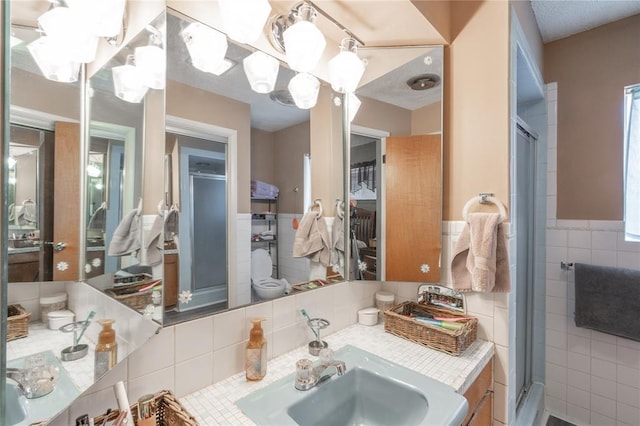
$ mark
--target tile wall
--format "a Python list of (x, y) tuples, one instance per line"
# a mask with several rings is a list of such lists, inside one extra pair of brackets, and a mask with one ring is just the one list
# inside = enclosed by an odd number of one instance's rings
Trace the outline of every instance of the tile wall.
[(578, 424), (607, 425), (640, 425), (640, 342), (630, 340), (582, 328), (576, 328), (574, 321), (574, 272), (560, 269), (560, 262), (577, 262), (636, 269), (640, 269), (640, 244), (624, 242), (623, 223), (618, 221), (556, 220), (556, 201), (557, 127), (555, 117), (557, 94), (557, 85), (553, 83), (554, 94), (549, 99), (549, 119), (548, 174), (546, 317), (546, 359), (545, 404), (547, 409)]

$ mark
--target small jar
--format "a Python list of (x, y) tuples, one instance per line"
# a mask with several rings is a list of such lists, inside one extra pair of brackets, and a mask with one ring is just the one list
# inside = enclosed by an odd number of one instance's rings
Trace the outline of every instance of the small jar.
[(383, 322), (384, 320), (384, 311), (390, 309), (394, 306), (395, 302), (395, 296), (393, 293), (386, 291), (379, 291), (375, 293), (376, 306), (380, 312), (380, 317)]

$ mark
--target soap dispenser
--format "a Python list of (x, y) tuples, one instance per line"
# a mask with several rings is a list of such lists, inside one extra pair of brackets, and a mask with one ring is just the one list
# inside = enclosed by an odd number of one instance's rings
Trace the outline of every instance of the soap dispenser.
[(264, 337), (263, 330), (261, 326), (261, 322), (267, 320), (264, 318), (255, 318), (251, 320), (253, 325), (250, 331), (250, 336), (246, 348), (245, 363), (246, 379), (249, 381), (258, 381), (263, 379), (266, 374), (267, 366), (267, 343)]
[(112, 319), (98, 320), (103, 327), (98, 336), (98, 342), (95, 348), (94, 381), (98, 380), (103, 375), (117, 364), (117, 349), (116, 334), (111, 325), (116, 321)]

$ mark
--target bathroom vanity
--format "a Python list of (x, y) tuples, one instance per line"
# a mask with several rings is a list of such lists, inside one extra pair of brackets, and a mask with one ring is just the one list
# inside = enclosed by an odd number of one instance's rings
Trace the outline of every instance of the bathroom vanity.
[[(372, 326), (364, 326), (356, 324), (326, 337), (330, 348), (337, 350), (348, 344), (372, 353), (387, 360), (449, 385), (457, 392), (464, 395), (468, 400), (469, 408), (464, 424), (476, 424), (471, 413), (478, 412), (479, 404), (490, 404), (481, 406), (491, 408), (490, 399), (482, 399), (488, 390), (487, 375), (490, 383), (494, 348), (492, 343), (479, 340), (475, 342), (458, 358), (414, 343), (385, 332), (382, 325)], [(302, 358), (317, 359), (309, 355), (306, 345), (269, 361), (266, 378), (259, 382), (247, 382), (243, 373), (237, 374), (225, 380), (195, 392), (181, 399), (184, 406), (202, 424), (252, 424), (251, 420), (236, 406), (237, 401), (295, 372), (295, 362)], [(482, 398), (473, 397), (477, 392)], [(292, 379), (291, 387), (295, 386)]]

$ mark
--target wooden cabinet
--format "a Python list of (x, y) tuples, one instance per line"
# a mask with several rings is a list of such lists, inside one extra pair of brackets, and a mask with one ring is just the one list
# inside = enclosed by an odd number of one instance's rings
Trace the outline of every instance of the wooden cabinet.
[(34, 251), (30, 252), (8, 254), (8, 282), (34, 282), (41, 281), (39, 273), (40, 261), (39, 259), (40, 251)]
[(164, 254), (164, 275), (163, 279), (164, 289), (164, 303), (165, 307), (171, 307), (177, 304), (178, 286), (179, 275), (178, 273), (179, 269), (178, 262), (178, 254)]
[(493, 379), (492, 368), (492, 363), (490, 360), (464, 395), (469, 404), (469, 409), (467, 415), (462, 424), (466, 426), (484, 426), (493, 424), (492, 417), (493, 395), (491, 388)]

